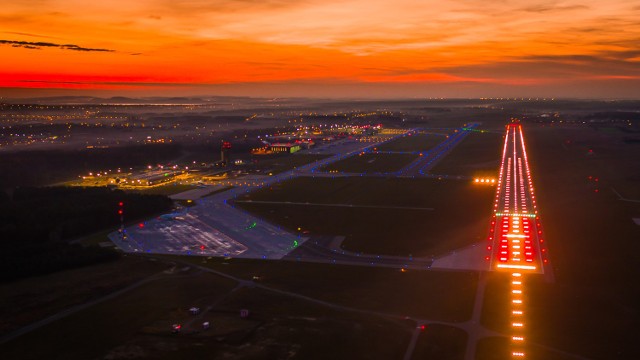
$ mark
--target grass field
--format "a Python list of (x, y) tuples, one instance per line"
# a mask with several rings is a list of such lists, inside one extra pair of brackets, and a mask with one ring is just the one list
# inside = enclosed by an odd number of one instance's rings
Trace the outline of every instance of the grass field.
[[(612, 353), (618, 358), (640, 358), (640, 348), (632, 344), (638, 343), (637, 330), (640, 325), (640, 289), (637, 279), (640, 275), (640, 228), (631, 221), (633, 210), (625, 203), (618, 200), (607, 188), (626, 180), (627, 168), (633, 163), (599, 159), (601, 155), (589, 156), (581, 145), (562, 146), (569, 133), (578, 138), (585, 138), (584, 129), (571, 130), (533, 129), (529, 132), (530, 156), (533, 163), (539, 190), (538, 197), (552, 262), (556, 276), (556, 284), (533, 282), (530, 290), (532, 339), (562, 349), (596, 358), (610, 358)], [(629, 153), (640, 154), (637, 145), (618, 146), (608, 137), (600, 138), (599, 142), (588, 142), (595, 149), (611, 147), (607, 156), (613, 159), (617, 153), (623, 159), (629, 159)], [(598, 194), (587, 177), (593, 175), (601, 176)]]
[(411, 154), (395, 154), (373, 153), (365, 153), (352, 156), (342, 160), (330, 164), (320, 169), (323, 171), (333, 171), (351, 173), (389, 173), (397, 171), (414, 161), (419, 155)]
[(426, 151), (446, 140), (446, 137), (441, 135), (421, 134), (414, 134), (397, 138), (397, 139), (383, 144), (377, 147), (377, 151), (390, 151), (407, 152)]
[(79, 239), (77, 241), (80, 245), (87, 246), (95, 245), (98, 246), (102, 243), (110, 241), (108, 237), (108, 233), (109, 234), (117, 229), (114, 228), (106, 230), (100, 231)]
[(135, 257), (125, 256), (116, 261), (75, 269), (67, 270), (44, 276), (29, 278), (0, 285), (0, 330), (0, 334), (6, 334), (21, 327), (75, 305), (98, 298), (112, 291), (120, 289), (145, 277), (161, 271), (167, 266)]
[[(282, 261), (265, 261), (241, 259), (224, 260), (220, 259), (210, 259), (205, 266), (249, 280), (256, 276), (260, 278), (259, 283), (269, 286), (298, 293), (319, 299), (351, 307), (393, 314), (429, 318), (435, 320), (458, 322), (467, 320), (471, 315), (477, 282), (477, 274), (473, 272), (399, 271), (395, 269)], [(200, 263), (199, 258), (183, 257), (182, 260)]]
[[(250, 287), (236, 287), (236, 282), (190, 269), (152, 281), (113, 299), (95, 305), (3, 345), (0, 352), (3, 359), (42, 359), (139, 358), (157, 359), (220, 358), (232, 353), (235, 358), (266, 359), (352, 359), (356, 358), (383, 359), (401, 358), (405, 352), (415, 324), (401, 319), (391, 320), (381, 316), (336, 309)], [(417, 279), (408, 274), (405, 281), (391, 278), (398, 276), (388, 269), (385, 274), (374, 269), (334, 267), (328, 271), (317, 265), (305, 268), (293, 263), (272, 263), (261, 272), (250, 267), (265, 267), (265, 262), (234, 262), (229, 265), (217, 264), (221, 268), (262, 274), (265, 284), (294, 289), (301, 293), (331, 300), (341, 299), (357, 308), (366, 310), (371, 300), (378, 301), (383, 310), (405, 307), (401, 304), (387, 304), (393, 295), (406, 295), (400, 302), (413, 302), (423, 307), (432, 306), (433, 291), (456, 291), (459, 298), (467, 299), (464, 283), (473, 284), (475, 275), (457, 273), (437, 281), (439, 289), (427, 286), (414, 287), (415, 282), (433, 284), (435, 279), (423, 271)], [(460, 331), (435, 326), (420, 342), (418, 348), (421, 354), (438, 354), (442, 359), (456, 358), (461, 348), (452, 346), (460, 342)], [(184, 328), (181, 334), (170, 334), (172, 323), (182, 323)], [(192, 306), (198, 306), (204, 311), (196, 317), (186, 311)], [(205, 332), (200, 329), (201, 321), (210, 321), (211, 329)], [(241, 309), (249, 309), (250, 316), (244, 320), (238, 316)], [(375, 299), (386, 293), (386, 299)], [(424, 292), (417, 297), (415, 291)]]
[(472, 132), (458, 145), (429, 172), (439, 174), (474, 176), (479, 176), (492, 175), (497, 177), (499, 171), (500, 161), (502, 155), (503, 135), (500, 133), (486, 133)]
[(483, 302), (483, 307), (481, 317), (481, 324), (488, 328), (505, 334), (509, 334), (511, 327), (510, 317), (511, 303), (511, 295), (510, 274), (501, 272), (489, 272), (487, 275), (487, 282), (485, 290), (485, 296)]
[[(333, 179), (304, 177), (295, 179), (245, 195), (241, 200), (278, 201), (283, 203), (236, 203), (241, 207), (271, 221), (295, 231), (300, 228), (314, 234), (347, 236), (342, 248), (351, 251), (377, 254), (426, 256), (443, 254), (479, 241), (486, 235), (492, 196), (495, 190), (491, 187), (479, 187), (467, 182), (445, 181), (435, 179), (367, 178), (354, 177)], [(350, 204), (354, 207), (332, 207), (311, 205), (316, 204)], [(388, 206), (423, 208), (419, 209), (389, 209)], [(311, 203), (307, 205), (286, 204), (286, 202)], [(362, 204), (369, 207), (357, 207)]]
[(266, 158), (256, 157), (257, 163), (257, 167), (261, 169), (269, 170), (271, 173), (276, 174), (290, 170), (328, 157), (330, 155), (308, 154), (294, 154), (292, 155), (279, 155), (275, 157)]
[[(326, 307), (256, 289), (242, 289), (220, 306), (235, 312), (241, 308), (251, 309), (254, 318), (263, 322), (261, 328), (253, 334), (246, 343), (258, 359), (279, 359), (283, 358), (304, 359), (353, 359), (358, 358), (381, 359), (390, 359), (401, 358), (407, 347), (413, 328), (410, 323), (388, 320), (375, 316), (332, 310)], [(246, 358), (242, 353), (242, 349), (238, 358)]]
[(458, 328), (444, 325), (434, 324), (427, 326), (425, 330), (420, 335), (413, 354), (412, 359), (417, 360), (427, 359), (452, 360), (464, 359), (467, 337), (466, 332)]
[[(239, 286), (236, 282), (183, 265), (119, 296), (75, 313), (5, 344), (0, 349), (0, 357), (4, 359), (115, 359), (130, 358), (153, 359), (221, 358), (233, 353), (234, 358), (249, 359), (352, 359), (356, 358), (381, 359), (403, 358), (416, 323), (402, 319), (404, 315), (420, 316), (453, 321), (464, 321), (469, 317), (478, 276), (470, 272), (401, 272), (393, 270), (273, 261), (212, 259), (204, 265), (248, 280), (259, 275), (258, 283), (346, 306), (356, 310), (334, 308), (248, 286)], [(453, 327), (432, 325), (420, 337), (415, 351), (422, 356), (434, 356), (440, 359), (457, 359), (464, 350), (465, 333)], [(161, 256), (162, 262), (141, 261), (146, 264), (158, 265), (178, 259), (202, 264), (202, 258)], [(69, 289), (57, 283), (48, 283), (34, 299), (46, 302), (46, 291)], [(173, 323), (183, 324), (183, 332), (171, 335), (170, 328)], [(198, 305), (203, 311), (198, 316), (190, 315), (187, 309)], [(251, 315), (244, 319), (239, 316), (240, 309), (248, 309)], [(203, 331), (200, 325), (204, 321), (211, 322), (211, 330)], [(369, 314), (365, 311), (378, 311), (383, 315)], [(96, 285), (105, 279), (92, 278)], [(137, 270), (123, 267), (124, 272)], [(398, 315), (395, 320), (386, 313)], [(21, 288), (30, 289), (26, 283)]]
[[(159, 320), (173, 321), (180, 320), (176, 310), (181, 309), (185, 311), (200, 299), (207, 300), (221, 296), (233, 288), (234, 282), (215, 276), (203, 274), (196, 276), (188, 276), (189, 275), (168, 277), (145, 284), (112, 300), (100, 303), (29, 333), (3, 345), (0, 351), (0, 357), (4, 359), (89, 359), (103, 356), (114, 348), (130, 341), (141, 332), (144, 327), (155, 324)], [(173, 314), (173, 319), (169, 318)]]

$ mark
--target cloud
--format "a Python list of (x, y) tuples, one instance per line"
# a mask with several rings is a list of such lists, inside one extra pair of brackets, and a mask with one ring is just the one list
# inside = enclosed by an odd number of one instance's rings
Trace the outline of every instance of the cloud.
[(84, 52), (114, 52), (115, 50), (108, 49), (94, 48), (87, 48), (72, 44), (60, 44), (45, 42), (30, 42), (24, 41), (4, 40), (0, 40), (0, 45), (10, 45), (13, 47), (20, 47), (28, 49), (32, 49), (51, 48), (57, 48), (65, 50), (79, 51)]
[(6, 31), (2, 33), (8, 34), (32, 37), (45, 38), (55, 39), (56, 37), (42, 35), (29, 33), (21, 32), (12, 32)]
[(560, 11), (581, 10), (588, 10), (590, 7), (583, 5), (565, 5), (565, 6), (553, 4), (538, 4), (523, 8), (522, 11), (528, 12), (539, 13), (546, 13), (554, 11)]
[(519, 81), (523, 79), (536, 79), (541, 83), (551, 83), (583, 80), (591, 78), (604, 79), (635, 79), (640, 77), (640, 69), (631, 56), (637, 53), (633, 51), (618, 52), (612, 51), (589, 55), (556, 55), (526, 56), (508, 61), (499, 61), (485, 64), (460, 66), (437, 69), (435, 70), (455, 76), (473, 78), (481, 78), (489, 75), (497, 81)]

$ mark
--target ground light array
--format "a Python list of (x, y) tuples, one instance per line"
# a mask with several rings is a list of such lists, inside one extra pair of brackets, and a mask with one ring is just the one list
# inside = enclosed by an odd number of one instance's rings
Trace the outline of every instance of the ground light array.
[(525, 332), (524, 273), (542, 273), (547, 262), (546, 253), (530, 169), (526, 152), (522, 127), (519, 122), (513, 122), (507, 125), (494, 203), (487, 248), (489, 255), (485, 257), (493, 270), (508, 271), (511, 275), (510, 297), (511, 341), (512, 345), (511, 354), (513, 358), (524, 358), (526, 354), (525, 349)]

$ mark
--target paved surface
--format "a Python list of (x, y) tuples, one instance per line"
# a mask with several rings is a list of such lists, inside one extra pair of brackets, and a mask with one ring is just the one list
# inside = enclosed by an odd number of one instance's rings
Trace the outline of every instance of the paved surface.
[(486, 252), (486, 244), (482, 242), (454, 251), (447, 255), (435, 259), (432, 266), (433, 269), (447, 269), (468, 270), (487, 271), (489, 270), (489, 266), (488, 262), (484, 260)]
[[(435, 263), (439, 269), (451, 269), (456, 270), (479, 269), (474, 258), (475, 249), (466, 249), (439, 259), (400, 257), (354, 253), (341, 250), (332, 237), (314, 237), (314, 241), (304, 244), (309, 239), (282, 229), (232, 205), (237, 198), (257, 188), (267, 186), (299, 176), (360, 176), (364, 174), (328, 174), (319, 170), (329, 164), (370, 149), (403, 136), (399, 134), (386, 137), (380, 142), (362, 142), (351, 139), (345, 139), (303, 152), (334, 155), (277, 175), (243, 179), (236, 181), (252, 181), (256, 186), (235, 188), (195, 200), (197, 205), (182, 213), (170, 213), (125, 229), (126, 240), (117, 233), (110, 234), (110, 238), (118, 247), (127, 252), (270, 259), (282, 259), (301, 261), (414, 269), (430, 269)], [(440, 146), (433, 148), (434, 152), (414, 168), (414, 172), (432, 164), (458, 144), (468, 131), (458, 131), (457, 136), (452, 136)], [(207, 188), (181, 194), (180, 198), (210, 193)], [(348, 204), (316, 204), (323, 206), (353, 206)], [(445, 175), (426, 174), (422, 176), (449, 177)]]
[(221, 185), (215, 185), (211, 186), (207, 186), (189, 190), (176, 194), (168, 196), (173, 200), (194, 200), (199, 199), (212, 193), (216, 191), (224, 189), (227, 186)]
[(191, 207), (186, 214), (168, 214), (125, 229), (127, 238), (123, 240), (119, 233), (113, 233), (108, 236), (118, 247), (127, 252), (138, 252), (168, 254), (273, 259), (280, 259), (307, 240), (267, 222), (231, 205), (231, 201), (256, 188), (284, 181), (304, 173), (309, 173), (330, 163), (355, 154), (379, 143), (369, 143), (352, 140), (343, 140), (332, 144), (322, 151), (336, 151), (338, 154), (274, 176), (260, 176), (258, 186), (253, 188), (239, 187), (196, 200), (197, 206)]
[(492, 250), (490, 259), (492, 269), (533, 271), (539, 273), (543, 273), (548, 263), (546, 255), (546, 246), (544, 242), (528, 160), (521, 125), (517, 123), (512, 123), (507, 127), (497, 188), (491, 224), (492, 228), (491, 242)]

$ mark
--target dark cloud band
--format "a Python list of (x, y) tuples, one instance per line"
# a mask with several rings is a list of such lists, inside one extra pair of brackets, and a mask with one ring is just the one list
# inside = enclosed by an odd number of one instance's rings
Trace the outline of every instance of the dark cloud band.
[(76, 51), (91, 52), (114, 52), (114, 50), (97, 48), (87, 48), (72, 44), (60, 44), (45, 42), (32, 42), (22, 41), (4, 40), (0, 40), (0, 45), (10, 45), (14, 47), (20, 47), (30, 49), (54, 48), (59, 48), (59, 49)]

